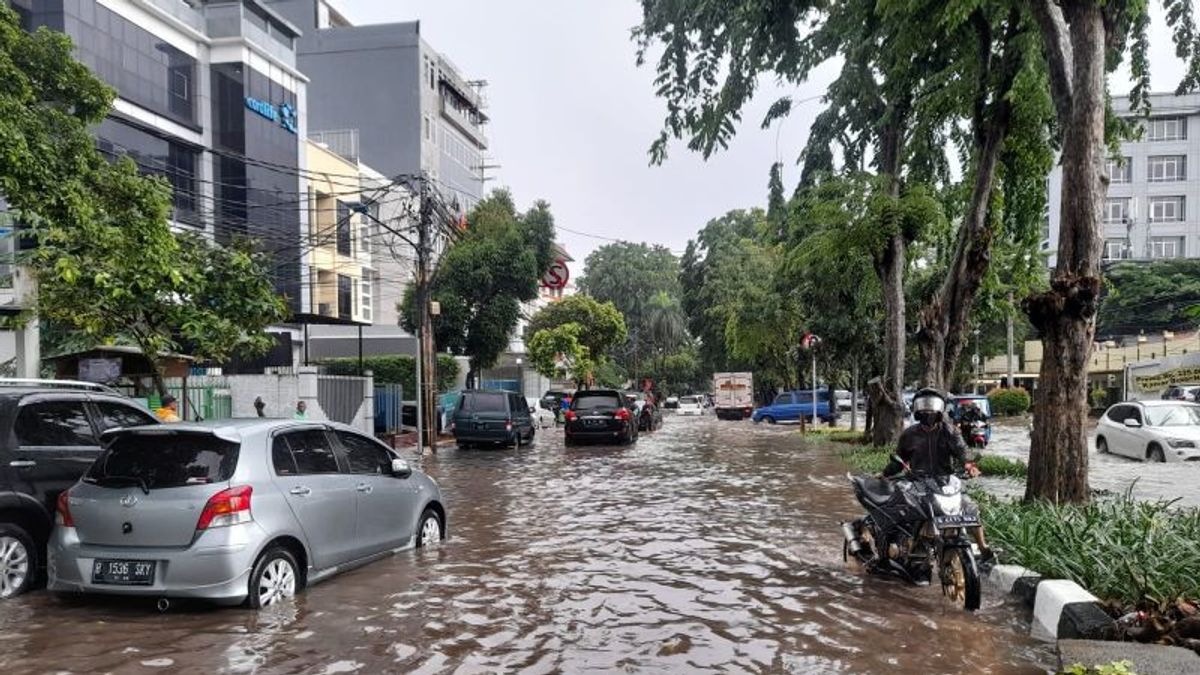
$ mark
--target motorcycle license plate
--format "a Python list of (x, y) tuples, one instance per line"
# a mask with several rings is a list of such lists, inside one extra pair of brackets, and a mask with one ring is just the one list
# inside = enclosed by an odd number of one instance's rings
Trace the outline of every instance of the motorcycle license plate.
[(939, 528), (974, 527), (980, 525), (979, 519), (975, 516), (961, 515), (945, 515), (941, 516), (936, 516), (934, 520), (935, 525)]

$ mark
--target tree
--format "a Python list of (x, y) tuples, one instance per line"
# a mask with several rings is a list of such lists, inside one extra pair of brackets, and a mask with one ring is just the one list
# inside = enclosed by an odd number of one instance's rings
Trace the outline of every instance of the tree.
[[(509, 344), (509, 340), (520, 319), (521, 303), (537, 298), (538, 281), (552, 261), (554, 236), (553, 219), (545, 202), (538, 202), (527, 213), (519, 214), (509, 192), (498, 189), (478, 204), (468, 216), (469, 228), (459, 241), (452, 244), (441, 260), (432, 280), (432, 299), (440, 303), (441, 313), (434, 322), (434, 338), (438, 348), (469, 357), (468, 385), (473, 387), (481, 370), (493, 365)], [(411, 331), (416, 329), (415, 290), (410, 288), (403, 299), (401, 309), (404, 326)]]
[(660, 361), (686, 342), (687, 337), (686, 317), (683, 315), (679, 299), (668, 294), (663, 290), (648, 299), (646, 310), (646, 335), (653, 351), (658, 353)]
[(582, 388), (591, 378), (596, 365), (589, 348), (582, 343), (583, 326), (574, 322), (569, 322), (558, 326), (537, 331), (529, 341), (527, 345), (530, 361), (535, 370), (546, 377), (562, 379), (571, 376), (577, 387)]
[(1155, 260), (1149, 263), (1119, 263), (1108, 268), (1098, 316), (1097, 333), (1103, 336), (1129, 335), (1145, 329), (1146, 333), (1195, 328), (1196, 322), (1191, 308), (1200, 304), (1200, 259)]
[[(1107, 73), (1117, 67), (1131, 41), (1131, 65), (1136, 84), (1130, 95), (1135, 107), (1145, 108), (1149, 82), (1148, 47), (1149, 8), (1146, 0), (1029, 0), (1029, 10), (1038, 25), (1061, 142), (1062, 190), (1057, 262), (1047, 290), (1027, 297), (1023, 307), (1042, 338), (1044, 353), (1035, 398), (1026, 499), (1043, 499), (1055, 502), (1080, 502), (1088, 500), (1086, 422), (1088, 399), (1087, 372), (1100, 296), (1103, 231), (1100, 217), (1109, 179), (1106, 170)], [(1190, 0), (1163, 0), (1178, 55), (1189, 63), (1179, 91), (1194, 89), (1200, 82), (1200, 54)]]
[(542, 308), (530, 320), (526, 328), (526, 337), (531, 337), (541, 331), (572, 323), (579, 325), (581, 329), (578, 338), (581, 344), (589, 349), (591, 355), (602, 362), (606, 354), (614, 347), (623, 343), (627, 335), (624, 318), (610, 302), (600, 302), (589, 296), (580, 294), (565, 297)]

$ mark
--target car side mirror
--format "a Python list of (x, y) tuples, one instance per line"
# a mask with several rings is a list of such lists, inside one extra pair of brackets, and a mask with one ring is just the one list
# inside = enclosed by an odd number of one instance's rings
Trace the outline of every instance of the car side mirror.
[(407, 478), (411, 476), (413, 471), (408, 461), (400, 458), (393, 458), (391, 466), (391, 471), (393, 476), (399, 478)]
[(536, 413), (536, 408), (531, 406), (529, 408), (529, 413), (532, 414)]
[(1134, 418), (1128, 418), (1124, 420), (1124, 425), (1129, 428), (1139, 428), (1142, 426), (1141, 422)]

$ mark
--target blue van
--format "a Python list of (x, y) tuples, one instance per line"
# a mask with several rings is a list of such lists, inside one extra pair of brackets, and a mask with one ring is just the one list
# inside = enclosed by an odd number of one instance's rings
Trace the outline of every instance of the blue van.
[[(799, 422), (802, 416), (807, 421), (811, 423), (814, 415), (813, 394), (812, 390), (798, 390), (779, 393), (770, 405), (756, 409), (750, 417), (755, 423), (764, 421), (770, 424), (781, 422)], [(828, 421), (831, 417), (828, 389), (821, 389), (817, 391), (816, 417), (823, 421)]]

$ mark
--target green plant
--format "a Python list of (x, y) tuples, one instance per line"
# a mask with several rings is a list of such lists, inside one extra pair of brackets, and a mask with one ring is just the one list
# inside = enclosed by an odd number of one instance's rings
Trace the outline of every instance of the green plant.
[(993, 413), (1001, 416), (1019, 415), (1029, 410), (1033, 401), (1025, 388), (1017, 387), (1015, 388), (996, 388), (987, 394)]
[(1028, 466), (1023, 462), (993, 455), (986, 455), (980, 457), (975, 463), (984, 476), (1000, 476), (1019, 479), (1027, 478)]
[(864, 447), (847, 450), (840, 453), (841, 458), (855, 471), (859, 473), (876, 474), (881, 473), (888, 463), (894, 451), (894, 447), (864, 446)]
[[(416, 387), (415, 358), (406, 354), (393, 356), (365, 356), (362, 361), (362, 371), (372, 371), (376, 384), (401, 384), (405, 398), (415, 396)], [(436, 381), (438, 392), (453, 389), (460, 371), (458, 363), (452, 356), (439, 353), (436, 368)], [(326, 373), (334, 375), (359, 375), (359, 359), (352, 358), (333, 358), (320, 361), (317, 365), (323, 366)]]
[(977, 494), (992, 543), (1006, 552), (1007, 562), (1022, 565), (1047, 577), (1072, 579), (1105, 601), (1136, 608), (1163, 611), (1180, 600), (1200, 600), (1200, 518), (1200, 509), (1176, 509), (1173, 501), (1137, 502), (1127, 493), (1121, 496), (1094, 500), (1090, 503), (1057, 505), (1041, 501), (1027, 503), (1003, 500), (984, 494)]
[(1066, 668), (1063, 675), (1138, 675), (1133, 669), (1134, 664), (1126, 659), (1121, 661), (1115, 661), (1106, 665), (1098, 665), (1091, 667), (1085, 666), (1082, 664), (1074, 664)]

